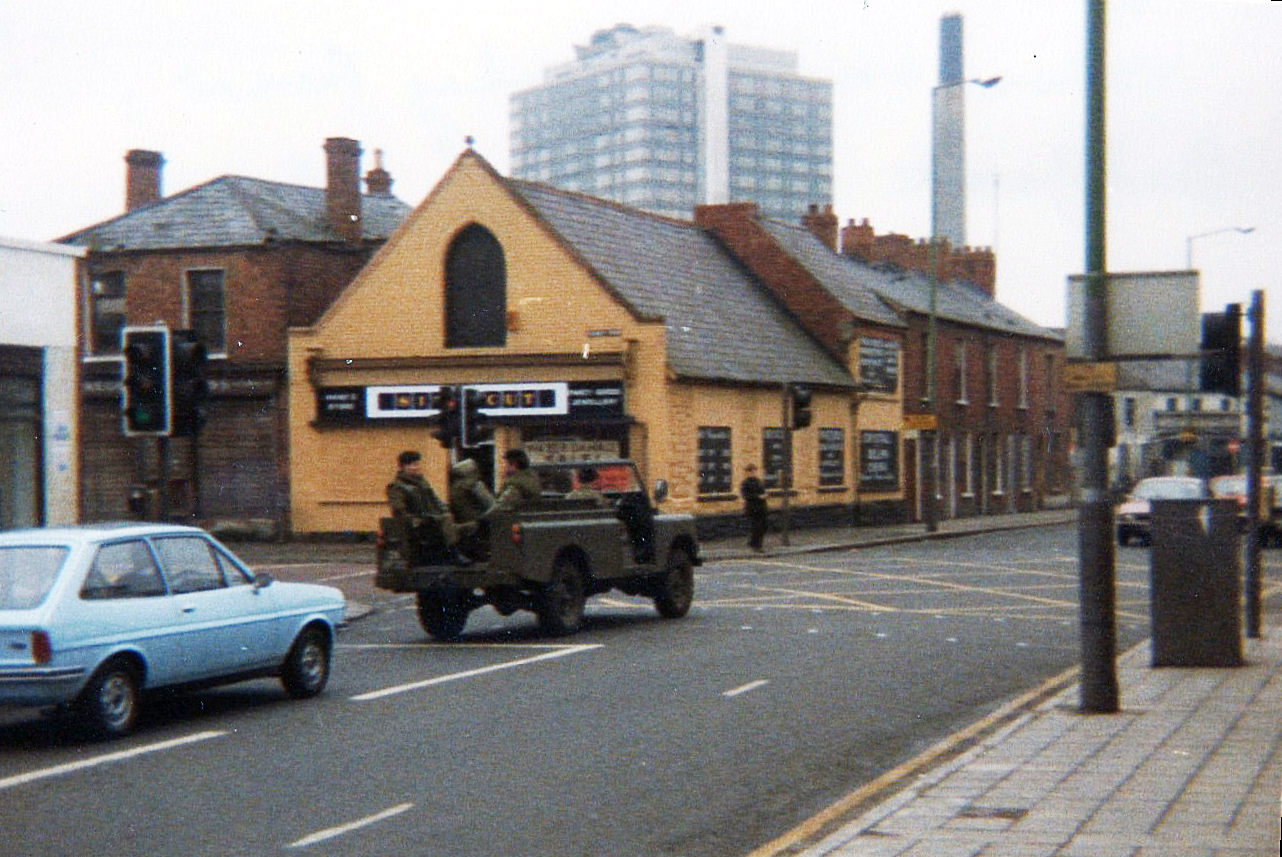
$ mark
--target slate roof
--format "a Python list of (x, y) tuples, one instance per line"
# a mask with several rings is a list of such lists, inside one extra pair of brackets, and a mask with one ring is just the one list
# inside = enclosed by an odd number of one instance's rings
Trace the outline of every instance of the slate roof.
[(740, 382), (777, 384), (787, 381), (843, 387), (855, 386), (851, 375), (792, 319), (756, 281), (705, 231), (691, 222), (657, 216), (603, 200), (520, 180), (501, 179), (615, 295), (641, 317), (665, 321), (669, 369), (681, 377)]
[[(938, 319), (997, 332), (1063, 342), (1063, 332), (1036, 324), (963, 282), (937, 282), (936, 309)], [(850, 260), (864, 286), (892, 306), (926, 316), (930, 307), (930, 281), (926, 275), (889, 266), (868, 265), (856, 260)]]
[(883, 302), (867, 283), (866, 266), (846, 256), (836, 253), (807, 228), (761, 217), (757, 222), (790, 257), (801, 265), (831, 294), (859, 319), (901, 328), (907, 326), (901, 317)]
[[(257, 245), (269, 240), (324, 243), (342, 241), (328, 225), (325, 208), (325, 190), (238, 176), (223, 176), (59, 239), (60, 243), (88, 246), (101, 251), (175, 249)], [(378, 240), (387, 238), (410, 212), (409, 206), (392, 196), (363, 195), (362, 200), (362, 238)]]

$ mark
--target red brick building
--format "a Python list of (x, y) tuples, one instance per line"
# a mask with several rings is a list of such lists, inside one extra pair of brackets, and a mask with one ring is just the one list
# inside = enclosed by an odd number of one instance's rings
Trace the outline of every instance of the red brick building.
[[(286, 329), (313, 323), (407, 215), (410, 207), (390, 195), (391, 178), (379, 163), (366, 176), (367, 192), (360, 191), (360, 145), (354, 140), (333, 137), (325, 142), (327, 184), (320, 189), (227, 175), (167, 197), (161, 192), (162, 155), (135, 149), (126, 156), (126, 212), (59, 240), (88, 248), (82, 310), (82, 512), (85, 521), (128, 517), (128, 495), (134, 486), (145, 486), (155, 503), (164, 472), (170, 512), (212, 520), (261, 521), (264, 528), (287, 528), (288, 456), (285, 404)], [(176, 437), (168, 443), (168, 460), (162, 468), (154, 438), (125, 438), (119, 420), (121, 328), (158, 321), (173, 329), (194, 329), (208, 350), (209, 419), (198, 441)]]
[[(995, 259), (990, 249), (952, 248), (945, 243), (935, 248), (937, 453), (939, 515), (944, 518), (1033, 510), (1043, 505), (1047, 495), (1065, 492), (1069, 486), (1069, 399), (1061, 384), (1065, 355), (1063, 337), (1016, 314), (995, 300)], [(760, 217), (752, 203), (699, 207), (695, 219), (746, 265), (829, 351), (838, 352), (856, 336), (839, 296), (848, 293), (874, 295), (905, 325), (901, 384), (905, 419), (904, 474), (909, 517), (924, 518), (923, 478), (929, 452), (914, 418), (929, 414), (927, 344), (931, 283), (927, 275), (932, 255), (927, 244), (899, 235), (876, 235), (867, 221), (840, 229), (831, 209), (811, 211), (802, 222), (831, 251), (828, 259), (806, 250), (783, 226)]]

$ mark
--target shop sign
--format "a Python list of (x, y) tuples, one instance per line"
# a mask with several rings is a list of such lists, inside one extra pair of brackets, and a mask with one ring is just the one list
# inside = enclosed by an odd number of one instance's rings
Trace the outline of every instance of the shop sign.
[[(593, 382), (529, 382), (462, 385), (463, 389), (479, 391), (481, 398), (479, 410), (497, 420), (517, 420), (534, 417), (566, 417), (570, 422), (624, 417), (624, 392), (621, 382)], [(430, 420), (439, 416), (439, 384), (324, 387), (317, 390), (318, 422), (334, 425), (409, 420)]]

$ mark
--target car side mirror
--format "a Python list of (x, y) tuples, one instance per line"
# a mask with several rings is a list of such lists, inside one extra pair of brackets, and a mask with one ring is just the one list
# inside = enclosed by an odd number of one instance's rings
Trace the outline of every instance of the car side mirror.
[(668, 496), (669, 490), (669, 485), (666, 479), (658, 479), (655, 484), (653, 497), (656, 504), (664, 502)]
[(274, 581), (270, 574), (265, 572), (255, 573), (253, 586), (257, 590), (265, 588), (271, 585)]

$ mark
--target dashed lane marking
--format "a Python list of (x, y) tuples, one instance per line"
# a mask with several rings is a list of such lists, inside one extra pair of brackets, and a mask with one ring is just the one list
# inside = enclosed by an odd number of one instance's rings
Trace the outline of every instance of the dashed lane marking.
[(81, 770), (112, 764), (145, 755), (172, 749), (228, 735), (227, 731), (204, 731), (194, 734), (88, 758), (73, 762), (32, 771), (0, 779), (0, 790), (8, 789), (41, 780), (60, 776)]
[(343, 835), (388, 819), (405, 812), (413, 807), (413, 803), (403, 803), (380, 812), (352, 822), (319, 831), (289, 844), (288, 848), (303, 848), (336, 838)]
[(583, 644), (557, 647), (556, 649), (526, 658), (494, 664), (487, 666), (380, 689), (349, 697), (353, 701), (368, 701), (422, 689), (450, 682), (471, 678), (490, 673), (525, 666), (542, 661), (564, 657), (592, 650), (603, 648), (602, 644)]

